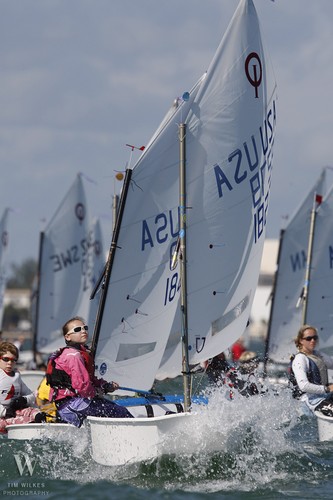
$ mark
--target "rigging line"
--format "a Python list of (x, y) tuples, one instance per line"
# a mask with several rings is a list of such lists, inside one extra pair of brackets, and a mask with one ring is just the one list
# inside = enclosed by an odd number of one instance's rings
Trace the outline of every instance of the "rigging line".
[(82, 177), (87, 180), (87, 181), (96, 185), (98, 184), (94, 179), (88, 176), (83, 172), (82, 173), (80, 170), (79, 175)]
[[(207, 367), (204, 367), (201, 372), (199, 370), (195, 372), (192, 372), (191, 381), (191, 396), (194, 395), (199, 395), (199, 391), (201, 391), (201, 388), (203, 384), (203, 380), (204, 376), (206, 373)], [(200, 372), (200, 375), (197, 381), (196, 382), (196, 388), (193, 389), (193, 375), (195, 374), (199, 374)]]
[(131, 183), (130, 183), (133, 191), (133, 185), (139, 189), (143, 192), (145, 191), (132, 179), (131, 180)]
[(128, 391), (135, 392), (139, 395), (146, 396), (144, 397), (151, 398), (155, 398), (165, 400), (165, 398), (162, 393), (157, 393), (152, 391), (148, 391), (139, 389), (131, 388), (129, 387), (119, 386), (118, 390), (123, 390)]
[(126, 145), (126, 146), (131, 148), (130, 156), (128, 164), (128, 168), (130, 168), (131, 163), (134, 149), (136, 149), (140, 151), (144, 151), (145, 147), (146, 146), (137, 147), (133, 145), (127, 144)]

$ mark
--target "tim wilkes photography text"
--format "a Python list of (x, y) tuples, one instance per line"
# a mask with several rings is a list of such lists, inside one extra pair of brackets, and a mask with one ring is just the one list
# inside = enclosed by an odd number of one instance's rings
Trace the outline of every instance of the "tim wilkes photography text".
[(4, 488), (0, 493), (4, 496), (24, 496), (29, 498), (43, 496), (48, 496), (50, 492), (48, 491), (45, 483), (43, 482), (33, 480), (34, 471), (38, 461), (38, 457), (32, 457), (28, 454), (24, 452), (13, 453), (13, 457), (17, 468), (17, 471), (21, 479), (17, 480), (8, 481)]

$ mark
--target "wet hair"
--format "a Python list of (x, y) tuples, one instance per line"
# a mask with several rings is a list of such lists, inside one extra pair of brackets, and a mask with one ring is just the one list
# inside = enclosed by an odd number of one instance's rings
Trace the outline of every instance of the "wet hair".
[(69, 324), (74, 321), (80, 321), (84, 324), (85, 324), (85, 320), (81, 317), (80, 316), (76, 316), (70, 319), (63, 325), (62, 330), (64, 336), (70, 331)]
[(299, 341), (303, 339), (304, 332), (309, 329), (312, 330), (317, 336), (317, 329), (313, 326), (306, 324), (299, 329), (297, 336), (295, 340), (295, 344), (298, 350), (300, 350), (302, 349), (302, 345)]
[(0, 343), (0, 356), (2, 356), (9, 352), (17, 359), (18, 359), (19, 355), (19, 351), (16, 346), (12, 343), (5, 341), (4, 341)]

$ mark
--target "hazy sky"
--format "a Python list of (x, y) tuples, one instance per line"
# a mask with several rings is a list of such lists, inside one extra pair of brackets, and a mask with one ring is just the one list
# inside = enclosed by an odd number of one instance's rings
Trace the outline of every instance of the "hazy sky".
[[(190, 88), (206, 69), (238, 4), (236, 0), (0, 0), (0, 218), (6, 206), (13, 209), (10, 215), (11, 258), (16, 264), (29, 257), (37, 258), (39, 233), (44, 223), (50, 219), (79, 170), (96, 182), (86, 183), (92, 215), (102, 215), (104, 228), (107, 234), (106, 247), (110, 244), (111, 210), (115, 171), (124, 169), (130, 158), (130, 150), (125, 143), (141, 146), (146, 144), (174, 99)], [(292, 213), (325, 165), (332, 165), (333, 119), (333, 0), (254, 0), (261, 23), (264, 40), (270, 51), (278, 85), (277, 131), (274, 159), (274, 170), (267, 236), (272, 238), (278, 237), (285, 216)], [(132, 165), (138, 155), (134, 151)]]

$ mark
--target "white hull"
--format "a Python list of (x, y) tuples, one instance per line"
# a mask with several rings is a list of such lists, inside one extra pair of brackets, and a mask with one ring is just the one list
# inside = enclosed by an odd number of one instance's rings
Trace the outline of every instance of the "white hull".
[[(110, 466), (117, 466), (154, 459), (163, 455), (174, 454), (180, 455), (197, 453), (200, 448), (197, 441), (198, 436), (193, 435), (194, 413), (181, 413), (148, 418), (141, 418), (125, 419), (88, 417), (91, 432), (92, 450), (92, 458), (99, 464)], [(218, 440), (214, 439), (210, 444), (210, 449), (205, 448), (205, 451), (217, 451), (223, 449), (225, 445), (223, 439), (219, 438)]]
[(41, 439), (47, 439), (58, 440), (63, 438), (63, 440), (67, 440), (68, 436), (68, 432), (74, 433), (73, 431), (79, 432), (79, 429), (69, 424), (53, 423), (30, 423), (28, 424), (15, 424), (7, 426), (8, 435), (7, 435), (8, 439), (20, 440)]
[(32, 392), (36, 391), (44, 376), (45, 376), (45, 372), (36, 370), (27, 370), (23, 371), (20, 371), (21, 377), (24, 382)]
[(315, 415), (317, 419), (318, 429), (319, 441), (332, 441), (333, 439), (333, 418), (331, 417), (324, 416), (321, 412), (316, 412), (315, 410)]

